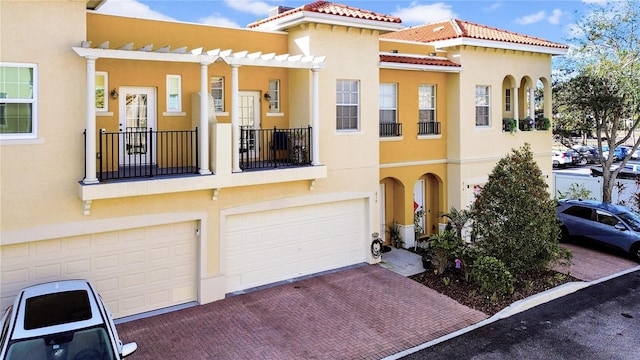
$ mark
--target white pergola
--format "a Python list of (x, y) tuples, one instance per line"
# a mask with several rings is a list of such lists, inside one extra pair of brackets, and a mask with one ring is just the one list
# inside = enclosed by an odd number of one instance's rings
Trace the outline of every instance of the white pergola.
[[(185, 46), (172, 51), (168, 45), (154, 50), (152, 43), (135, 49), (133, 42), (116, 49), (110, 49), (108, 41), (92, 48), (90, 41), (82, 41), (81, 46), (71, 48), (79, 55), (87, 60), (86, 117), (86, 131), (88, 135), (96, 133), (95, 84), (96, 60), (100, 58), (127, 60), (194, 63), (200, 65), (200, 94), (208, 94), (208, 66), (213, 63), (223, 61), (231, 67), (231, 110), (233, 145), (233, 172), (241, 172), (238, 159), (240, 130), (238, 113), (239, 100), (238, 71), (241, 66), (255, 66), (300, 69), (309, 69), (312, 73), (312, 108), (311, 125), (314, 130), (312, 134), (312, 165), (319, 165), (319, 96), (318, 71), (325, 66), (326, 57), (253, 52), (225, 50), (217, 49), (206, 51), (201, 48), (188, 50)], [(209, 165), (209, 140), (208, 107), (206, 101), (200, 101), (199, 136), (199, 172), (202, 176), (212, 174)], [(95, 136), (87, 136), (85, 154), (86, 175), (83, 184), (98, 184), (96, 173), (96, 143)]]

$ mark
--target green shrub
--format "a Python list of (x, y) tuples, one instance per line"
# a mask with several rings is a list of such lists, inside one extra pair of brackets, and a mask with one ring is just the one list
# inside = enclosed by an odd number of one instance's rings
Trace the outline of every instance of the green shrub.
[(513, 293), (515, 280), (514, 278), (504, 264), (504, 263), (494, 257), (488, 256), (481, 256), (474, 262), (471, 274), (472, 278), (480, 285), (482, 291), (488, 294), (502, 296)]

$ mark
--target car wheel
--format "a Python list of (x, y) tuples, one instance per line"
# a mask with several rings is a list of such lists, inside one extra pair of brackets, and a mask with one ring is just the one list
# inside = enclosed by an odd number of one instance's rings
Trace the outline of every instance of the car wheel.
[(554, 160), (553, 163), (553, 167), (559, 167), (559, 162), (556, 160)]
[(579, 165), (586, 165), (587, 163), (587, 162), (586, 158), (581, 158), (579, 162)]
[(630, 253), (631, 259), (637, 262), (640, 262), (640, 243), (637, 242), (631, 246)]

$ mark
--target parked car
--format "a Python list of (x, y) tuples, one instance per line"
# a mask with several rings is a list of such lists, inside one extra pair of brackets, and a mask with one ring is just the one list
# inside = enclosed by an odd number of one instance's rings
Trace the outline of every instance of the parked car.
[(571, 165), (572, 163), (572, 158), (565, 153), (566, 152), (556, 151), (554, 150), (552, 153), (552, 161), (553, 167), (563, 167), (567, 165)]
[(632, 148), (633, 147), (625, 146), (622, 145), (615, 148), (614, 151), (613, 157), (615, 161), (620, 161), (626, 157), (630, 152)]
[(576, 151), (572, 149), (565, 150), (565, 154), (571, 158), (571, 164), (574, 165), (584, 165), (587, 163), (586, 158), (584, 158), (581, 154)]
[(617, 248), (629, 253), (634, 260), (640, 262), (640, 215), (627, 207), (590, 200), (560, 200), (556, 209), (557, 218), (560, 223), (560, 240), (565, 241), (571, 237), (576, 238), (588, 238), (611, 247)]
[(574, 150), (580, 154), (582, 158), (587, 162), (585, 163), (593, 164), (597, 163), (599, 159), (599, 153), (596, 147), (593, 146), (577, 145), (573, 147), (573, 151)]
[(23, 289), (16, 298), (13, 304), (6, 309), (0, 324), (2, 331), (0, 339), (0, 360), (50, 360), (54, 359), (75, 360), (115, 360), (124, 358), (134, 352), (138, 345), (134, 342), (123, 345), (118, 336), (111, 314), (91, 284), (84, 280), (65, 280), (36, 285)]

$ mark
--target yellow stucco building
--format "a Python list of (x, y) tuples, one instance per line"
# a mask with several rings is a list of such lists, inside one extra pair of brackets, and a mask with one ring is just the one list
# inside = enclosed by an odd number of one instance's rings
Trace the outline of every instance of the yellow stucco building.
[[(545, 172), (550, 173), (551, 131), (503, 131), (502, 117), (518, 118), (527, 111), (525, 90), (540, 78), (550, 99), (551, 56), (567, 50), (547, 44), (528, 49), (502, 49), (500, 38), (483, 45), (496, 49), (488, 52), (464, 41), (440, 44), (431, 39), (405, 38), (401, 19), (320, 1), (297, 9), (279, 9), (273, 16), (240, 29), (102, 15), (94, 11), (102, 1), (43, 2), (6, 1), (0, 2), (0, 94), (0, 236), (0, 304), (6, 307), (19, 289), (34, 283), (67, 278), (87, 278), (95, 284), (117, 318), (184, 304), (211, 302), (254, 287), (352, 265), (380, 261), (371, 251), (372, 236), (394, 221), (400, 223), (409, 243), (413, 240), (413, 202), (426, 209), (425, 233), (436, 231), (440, 214), (451, 206), (463, 207), (469, 199), (468, 185), (481, 184), (494, 163), (512, 147), (529, 141)], [(491, 88), (489, 124), (477, 125), (476, 99), (479, 84)], [(507, 88), (511, 91), (511, 113), (503, 109)], [(544, 111), (548, 118), (551, 102), (547, 100)]]

